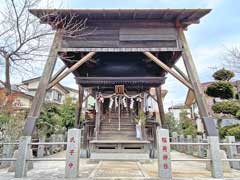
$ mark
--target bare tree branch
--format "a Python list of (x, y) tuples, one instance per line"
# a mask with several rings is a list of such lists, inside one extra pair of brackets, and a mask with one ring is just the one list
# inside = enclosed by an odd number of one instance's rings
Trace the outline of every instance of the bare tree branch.
[(238, 46), (234, 46), (230, 48), (225, 48), (224, 54), (225, 66), (229, 68), (231, 70), (236, 73), (240, 73), (240, 45), (236, 45)]
[(1, 79), (0, 82), (4, 87), (5, 85), (5, 84)]
[[(25, 76), (27, 74), (36, 74), (36, 63), (31, 62), (42, 62), (46, 60), (47, 54), (50, 46), (49, 39), (53, 35), (55, 30), (60, 28), (62, 33), (62, 37), (73, 38), (81, 38), (85, 35), (81, 32), (86, 29), (86, 19), (78, 19), (77, 14), (71, 13), (67, 15), (59, 14), (58, 10), (54, 10), (50, 13), (48, 12), (41, 15), (40, 21), (45, 23), (42, 25), (39, 24), (39, 19), (29, 13), (29, 9), (36, 8), (41, 0), (5, 0), (5, 7), (0, 13), (0, 57), (4, 60), (5, 72), (5, 81), (1, 82), (10, 93), (11, 91), (11, 74), (16, 73), (16, 74)], [(73, 57), (69, 57), (65, 54), (62, 58), (71, 61)]]

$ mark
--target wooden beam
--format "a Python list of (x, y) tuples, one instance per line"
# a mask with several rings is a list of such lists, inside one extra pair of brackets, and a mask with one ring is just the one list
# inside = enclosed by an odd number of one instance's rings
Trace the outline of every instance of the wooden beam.
[(96, 60), (92, 59), (89, 59), (89, 62), (96, 64), (97, 63)]
[(189, 79), (193, 87), (193, 91), (195, 96), (201, 118), (203, 119), (203, 124), (204, 124), (207, 135), (212, 136), (218, 136), (218, 133), (214, 122), (213, 119), (209, 118), (209, 114), (204, 95), (197, 72), (191, 53), (185, 36), (182, 28), (180, 28), (178, 29), (179, 37), (180, 39), (183, 47), (182, 58), (186, 68), (186, 70), (188, 74)]
[(182, 71), (174, 64), (173, 67), (185, 80), (189, 82), (189, 79), (186, 74)]
[(54, 86), (55, 85), (69, 74), (71, 73), (78, 68), (84, 63), (88, 61), (92, 56), (96, 54), (96, 52), (90, 52), (82, 58), (76, 63), (68, 69), (66, 70), (68, 71), (66, 71), (54, 80), (48, 85), (48, 88), (50, 88)]
[(168, 72), (181, 82), (186, 86), (191, 89), (192, 89), (192, 85), (190, 83), (180, 76), (174, 71), (170, 68), (164, 63), (159, 59), (151, 53), (149, 52), (144, 52), (144, 53), (147, 57), (153, 61), (162, 68), (166, 71)]
[(51, 82), (57, 78), (67, 67), (68, 66), (64, 65), (52, 76), (51, 81)]
[(37, 119), (40, 113), (41, 107), (44, 101), (46, 95), (48, 84), (51, 78), (56, 62), (58, 54), (57, 48), (58, 49), (60, 43), (61, 35), (60, 31), (57, 31), (55, 34), (54, 38), (48, 57), (46, 64), (45, 64), (43, 72), (39, 83), (38, 88), (35, 95), (30, 109), (28, 114), (24, 128), (23, 133), (24, 136), (30, 136), (33, 134), (36, 124)]
[(142, 52), (147, 51), (151, 52), (168, 51), (181, 51), (181, 48), (177, 47), (167, 47), (151, 48), (135, 48), (130, 47), (124, 48), (94, 48), (88, 47), (86, 48), (59, 48), (58, 52), (88, 52), (92, 51), (101, 52)]
[(83, 98), (84, 93), (84, 89), (80, 84), (79, 86), (78, 101), (76, 112), (76, 115), (75, 128), (80, 128), (80, 123), (82, 110)]
[(96, 101), (96, 104), (95, 105), (97, 106), (97, 110), (99, 111), (96, 111), (96, 115), (95, 126), (95, 133), (96, 141), (98, 139), (98, 135), (100, 128), (101, 114), (101, 105), (99, 101), (98, 100), (98, 96), (97, 93), (95, 97)]
[(155, 89), (156, 93), (158, 106), (160, 117), (161, 126), (164, 128), (166, 128), (166, 125), (165, 116), (163, 104), (161, 91), (161, 87), (156, 87)]
[(156, 103), (157, 101), (157, 100), (154, 96), (149, 93), (151, 92), (145, 91)]

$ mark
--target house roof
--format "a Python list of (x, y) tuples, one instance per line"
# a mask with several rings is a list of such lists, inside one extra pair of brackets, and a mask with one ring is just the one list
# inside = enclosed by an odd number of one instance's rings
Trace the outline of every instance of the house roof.
[[(21, 82), (24, 84), (26, 84), (38, 81), (40, 81), (40, 76), (36, 77), (31, 79), (28, 79)], [(71, 88), (64, 86), (59, 83), (57, 83), (56, 86), (58, 86), (62, 89), (64, 90), (62, 91), (66, 91), (64, 92), (69, 93), (69, 91)]]
[[(17, 85), (12, 85), (11, 87), (11, 91), (15, 94), (20, 94), (25, 97), (31, 99), (34, 97), (32, 95), (25, 92), (20, 91)], [(5, 88), (4, 87), (0, 87), (0, 90), (4, 90)]]
[(66, 88), (69, 92), (70, 91), (77, 93), (78, 93), (78, 90), (76, 89), (65, 86), (62, 87)]
[(30, 12), (34, 15), (40, 18), (42, 23), (47, 23), (51, 24), (51, 18), (55, 20), (55, 17), (60, 15), (65, 17), (73, 15), (78, 19), (122, 19), (120, 20), (129, 19), (136, 20), (143, 19), (148, 20), (152, 19), (156, 19), (163, 22), (174, 22), (179, 21), (185, 28), (189, 25), (194, 23), (198, 23), (200, 19), (211, 11), (211, 9), (31, 9)]
[(177, 104), (175, 105), (174, 105), (168, 108), (169, 109), (188, 109), (190, 107), (185, 106), (187, 105), (181, 104)]

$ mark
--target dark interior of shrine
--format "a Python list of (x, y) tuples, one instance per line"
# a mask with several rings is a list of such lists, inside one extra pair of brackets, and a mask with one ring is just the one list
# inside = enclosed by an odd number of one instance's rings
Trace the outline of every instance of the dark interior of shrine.
[[(152, 61), (146, 57), (143, 53), (139, 52), (98, 52), (93, 58), (89, 60), (85, 63), (79, 68), (73, 72), (77, 83), (82, 85), (84, 87), (94, 87), (102, 91), (109, 91), (114, 90), (114, 85), (120, 84), (125, 85), (126, 90), (133, 91), (140, 91), (159, 86), (165, 82), (166, 72)], [(180, 51), (173, 52), (167, 51), (169, 52), (155, 52), (154, 55), (156, 56), (163, 62), (170, 67), (172, 67), (180, 57), (181, 53)], [(74, 64), (85, 55), (85, 53), (75, 52), (68, 52), (70, 53), (61, 54), (60, 56), (65, 64), (70, 67)]]

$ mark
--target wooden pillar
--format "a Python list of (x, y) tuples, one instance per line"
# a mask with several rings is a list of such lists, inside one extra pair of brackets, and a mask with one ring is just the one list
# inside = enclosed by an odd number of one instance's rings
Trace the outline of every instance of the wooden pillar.
[(56, 63), (58, 51), (58, 48), (60, 43), (61, 35), (60, 31), (55, 32), (55, 36), (49, 53), (48, 58), (46, 63), (39, 83), (38, 88), (35, 95), (30, 109), (28, 114), (24, 128), (23, 133), (24, 136), (30, 136), (33, 134), (35, 127), (37, 119), (40, 113), (41, 107), (44, 101), (46, 95), (47, 89), (49, 82), (51, 79), (54, 68)]
[(79, 84), (79, 89), (78, 100), (76, 112), (76, 115), (75, 128), (78, 128), (79, 130), (80, 126), (81, 117), (82, 109), (83, 100), (84, 92), (84, 88), (80, 85)]
[(199, 113), (200, 115), (203, 120), (203, 124), (204, 124), (207, 135), (212, 136), (218, 136), (218, 133), (214, 122), (213, 119), (209, 118), (208, 119), (209, 115), (205, 99), (204, 95), (200, 82), (197, 72), (191, 53), (186, 39), (182, 28), (179, 28), (178, 30), (180, 39), (183, 47), (182, 58), (184, 62), (188, 76), (194, 92), (197, 104), (198, 104)]
[(166, 123), (165, 125), (165, 116), (163, 104), (162, 98), (161, 87), (156, 87), (155, 89), (156, 93), (158, 106), (160, 117), (161, 126), (164, 127), (165, 127)]
[(122, 97), (120, 96), (119, 95), (119, 99), (118, 110), (118, 129), (120, 132), (121, 128), (121, 121), (120, 123), (121, 119), (121, 101)]
[(96, 139), (98, 139), (98, 135), (100, 126), (101, 112), (101, 106), (99, 101), (98, 100), (98, 95), (96, 95), (96, 106), (97, 110), (96, 113), (95, 128), (95, 133)]
[(111, 114), (112, 108), (109, 108), (108, 116), (109, 124), (111, 121)]

